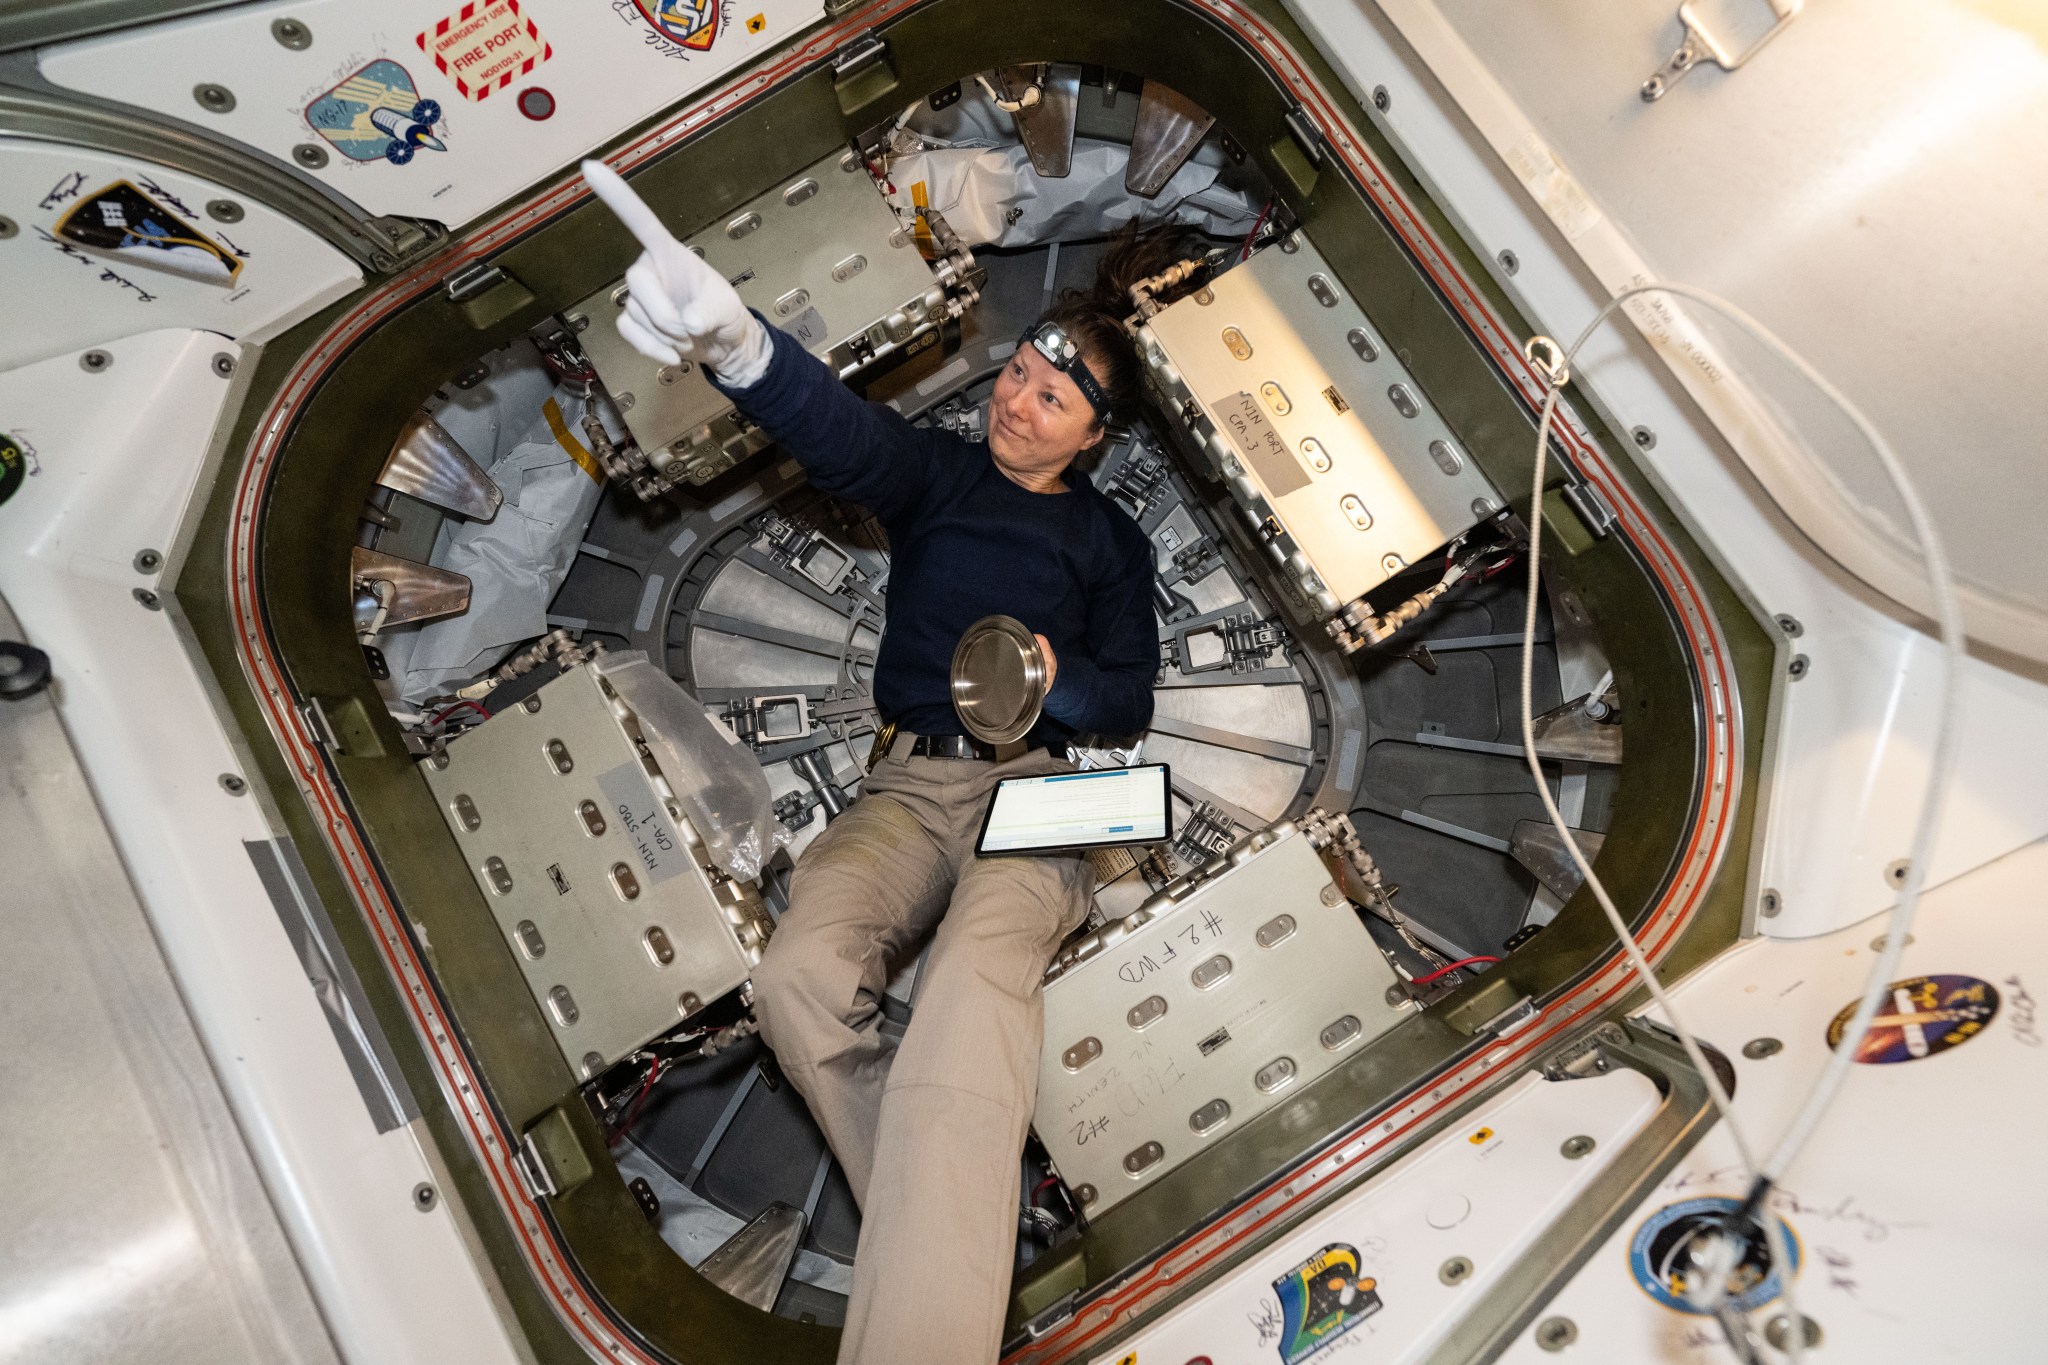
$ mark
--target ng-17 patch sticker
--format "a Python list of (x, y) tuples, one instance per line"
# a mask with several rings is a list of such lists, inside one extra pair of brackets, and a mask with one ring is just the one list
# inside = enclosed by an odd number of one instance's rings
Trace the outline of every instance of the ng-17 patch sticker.
[(365, 65), (308, 105), (304, 112), (308, 124), (344, 156), (355, 162), (388, 161), (395, 165), (406, 165), (421, 148), (444, 153), (448, 147), (434, 131), (443, 116), (439, 102), (422, 97), (410, 72), (397, 62), (380, 58)]
[[(1867, 1064), (1889, 1064), (1919, 1060), (1958, 1046), (1984, 1030), (1999, 1013), (2000, 993), (1988, 982), (1968, 975), (1940, 974), (1916, 977), (1892, 983), (1868, 1031), (1858, 1044), (1854, 1061)], [(1839, 1047), (1858, 1001), (1844, 1006), (1831, 1022), (1826, 1035), (1829, 1048)]]
[(1282, 1365), (1298, 1365), (1383, 1308), (1375, 1278), (1361, 1276), (1359, 1254), (1353, 1246), (1339, 1243), (1328, 1245), (1272, 1283), (1281, 1307), (1282, 1319), (1278, 1348)]
[(54, 235), (64, 241), (129, 262), (224, 286), (233, 284), (242, 269), (241, 259), (129, 181), (119, 180), (80, 199), (58, 220)]
[[(1662, 1306), (1682, 1313), (1698, 1315), (1706, 1311), (1694, 1305), (1688, 1295), (1695, 1269), (1691, 1253), (1699, 1237), (1726, 1227), (1743, 1206), (1739, 1199), (1703, 1196), (1666, 1206), (1647, 1218), (1632, 1237), (1628, 1253), (1629, 1269), (1641, 1289)], [(1773, 1261), (1766, 1237), (1744, 1234), (1740, 1261), (1727, 1273), (1726, 1297), (1745, 1314), (1779, 1297), (1784, 1280)], [(1799, 1241), (1791, 1226), (1778, 1217), (1777, 1225), (1796, 1276), (1802, 1256)]]

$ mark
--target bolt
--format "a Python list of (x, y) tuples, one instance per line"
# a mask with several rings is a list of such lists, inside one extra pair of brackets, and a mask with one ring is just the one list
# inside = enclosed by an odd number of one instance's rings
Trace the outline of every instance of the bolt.
[(416, 1209), (423, 1213), (431, 1211), (438, 1203), (438, 1195), (434, 1186), (427, 1182), (421, 1182), (415, 1186), (412, 1192), (412, 1201)]
[(298, 19), (282, 18), (271, 23), (270, 30), (275, 40), (285, 48), (296, 51), (303, 51), (311, 45), (312, 37), (309, 27)]
[(148, 610), (157, 611), (162, 609), (161, 602), (157, 594), (149, 589), (137, 588), (133, 590), (134, 599)]
[(1577, 1327), (1571, 1319), (1561, 1316), (1544, 1319), (1535, 1330), (1535, 1339), (1540, 1348), (1547, 1352), (1555, 1353), (1561, 1351), (1574, 1342), (1577, 1336)]
[(216, 375), (224, 379), (231, 377), (235, 371), (237, 362), (235, 357), (229, 352), (218, 353), (212, 358), (211, 367)]
[(1328, 907), (1333, 907), (1339, 904), (1344, 900), (1344, 896), (1336, 885), (1333, 883), (1325, 885), (1320, 894), (1321, 903)]
[(524, 710), (531, 715), (537, 713), (542, 709), (543, 703), (541, 698), (537, 694), (523, 699), (521, 704)]
[(1758, 1037), (1747, 1042), (1742, 1049), (1743, 1055), (1750, 1060), (1762, 1060), (1775, 1055), (1784, 1049), (1780, 1039), (1769, 1037)]
[(586, 1078), (593, 1078), (602, 1073), (605, 1068), (602, 1055), (594, 1051), (584, 1053), (582, 1060), (582, 1067)]
[(1457, 1285), (1469, 1278), (1474, 1272), (1474, 1265), (1468, 1258), (1461, 1256), (1450, 1257), (1439, 1267), (1439, 1280), (1446, 1285)]
[(235, 773), (224, 773), (219, 776), (218, 781), (223, 790), (232, 796), (240, 797), (246, 794), (248, 790), (248, 785), (245, 779)]
[(233, 200), (224, 198), (208, 201), (204, 209), (209, 217), (218, 222), (231, 224), (240, 222), (245, 216), (245, 211), (240, 204)]
[(1098, 1196), (1098, 1192), (1093, 1184), (1083, 1184), (1074, 1188), (1072, 1192), (1077, 1203), (1084, 1206), (1094, 1203)]
[(145, 548), (137, 552), (133, 559), (133, 567), (139, 573), (148, 574), (156, 572), (162, 566), (162, 556), (156, 549)]
[(614, 406), (621, 415), (631, 411), (636, 402), (635, 395), (629, 391), (613, 394)]
[(212, 83), (202, 83), (193, 88), (194, 99), (205, 109), (216, 114), (224, 114), (233, 110), (236, 106), (235, 96), (226, 87)]
[(446, 751), (434, 753), (431, 760), (436, 770), (445, 770), (450, 764), (450, 760)]
[(1903, 889), (1907, 881), (1911, 865), (1909, 859), (1899, 859), (1888, 865), (1884, 872), (1885, 879), (1893, 887)]
[(1810, 662), (1807, 655), (1799, 654), (1793, 657), (1788, 666), (1788, 676), (1795, 681), (1804, 677), (1810, 669)]
[(113, 364), (113, 357), (107, 351), (96, 349), (85, 351), (80, 357), (79, 362), (82, 369), (89, 373), (102, 373)]
[(1782, 899), (1779, 892), (1773, 889), (1767, 889), (1761, 892), (1759, 899), (1760, 912), (1765, 918), (1778, 916), (1782, 908)]
[(1408, 1003), (1412, 998), (1405, 987), (1397, 983), (1388, 987), (1383, 995), (1387, 1005), (1398, 1008)]
[(1519, 257), (1512, 249), (1504, 249), (1497, 254), (1497, 260), (1505, 272), (1511, 276), (1517, 274), (1519, 269)]
[(315, 143), (302, 143), (294, 146), (292, 153), (294, 161), (304, 169), (315, 170), (323, 168), (328, 164), (329, 154), (325, 148)]
[(1796, 638), (1803, 634), (1803, 625), (1797, 618), (1790, 615), (1781, 613), (1774, 617), (1775, 622), (1781, 631), (1789, 638)]
[(1656, 433), (1649, 427), (1642, 425), (1637, 425), (1631, 429), (1631, 436), (1638, 447), (1646, 451), (1654, 449), (1657, 443)]
[(1381, 85), (1375, 87), (1372, 93), (1372, 101), (1375, 109), (1383, 113), (1389, 109), (1391, 102), (1391, 97), (1385, 86)]
[[(1776, 1350), (1785, 1351), (1789, 1343), (1791, 1325), (1789, 1315), (1779, 1313), (1766, 1324), (1764, 1335), (1767, 1342)], [(1823, 1336), (1820, 1326), (1812, 1319), (1802, 1315), (1804, 1346), (1809, 1349), (1819, 1345)]]
[(1560, 1154), (1567, 1159), (1574, 1160), (1580, 1159), (1594, 1151), (1597, 1143), (1591, 1136), (1578, 1135), (1566, 1139), (1560, 1146)]
[(1470, 505), (1470, 510), (1475, 517), (1483, 520), (1492, 517), (1502, 510), (1499, 505), (1489, 498), (1483, 496), (1474, 498)]

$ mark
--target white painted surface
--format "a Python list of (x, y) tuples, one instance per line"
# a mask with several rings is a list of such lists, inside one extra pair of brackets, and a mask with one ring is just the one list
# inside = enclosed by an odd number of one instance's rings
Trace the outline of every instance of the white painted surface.
[[(1979, 1036), (1915, 1061), (1854, 1066), (1831, 1115), (1785, 1178), (1772, 1202), (1800, 1240), (1799, 1306), (1826, 1334), (1815, 1362), (2024, 1361), (2039, 1359), (2040, 1284), (2048, 1277), (2048, 1250), (2038, 1232), (2048, 1205), (2038, 1141), (2048, 1084), (2048, 1024), (2037, 1011), (2048, 986), (2048, 843), (2037, 843), (1926, 895), (1900, 977), (1949, 973), (1980, 978), (2001, 996), (1998, 1012)], [(1673, 991), (1689, 1027), (1732, 1057), (1738, 1076), (1734, 1112), (1753, 1148), (1770, 1149), (1825, 1065), (1828, 1023), (1860, 993), (1883, 923), (1877, 919), (1798, 944), (1757, 940), (1723, 957)], [(1647, 1216), (1670, 1204), (1698, 1196), (1742, 1197), (1745, 1188), (1727, 1130), (1717, 1125), (1542, 1312), (1572, 1318), (1580, 1337), (1563, 1357), (1544, 1352), (1525, 1333), (1502, 1359), (1520, 1365), (1566, 1360), (1576, 1365), (1719, 1365), (1731, 1359), (1712, 1321), (1664, 1308), (1639, 1289), (1628, 1268), (1628, 1241)], [(1743, 1044), (1764, 1037), (1779, 1039), (1785, 1050), (1761, 1061), (1743, 1057)], [(1784, 1309), (1776, 1302), (1755, 1315), (1759, 1325)]]
[[(1827, 932), (1889, 906), (1894, 895), (1883, 869), (1905, 853), (1930, 754), (1940, 665), (1936, 642), (1880, 607), (1792, 525), (1649, 345), (1618, 321), (1590, 340), (1574, 368), (1577, 383), (1591, 391), (1623, 431), (1642, 424), (1655, 432), (1655, 447), (1637, 457), (1724, 568), (1765, 614), (1790, 614), (1804, 629), (1789, 649), (1808, 657), (1808, 673), (1785, 688), (1758, 884), (1779, 893), (1782, 911), (1758, 923), (1767, 934), (1794, 937)], [(1563, 168), (1527, 159), (1535, 127), (1426, 0), (1381, 0), (1397, 27), (1356, 0), (1291, 5), (1368, 109), (1375, 86), (1387, 89), (1390, 107), (1374, 116), (1484, 258), (1512, 249), (1519, 270), (1495, 277), (1541, 329), (1571, 340), (1609, 297), (1577, 253), (1603, 216)], [(2048, 686), (1973, 658), (1965, 675), (1963, 758), (1929, 877), (1952, 878), (2048, 832)]]
[(108, 343), (113, 365), (92, 375), (70, 354), (0, 375), (0, 422), (33, 456), (33, 473), (0, 511), (0, 586), (30, 641), (51, 654), (61, 715), (290, 1240), (345, 1358), (361, 1363), (514, 1361), (518, 1356), (445, 1200), (427, 1215), (412, 1208), (413, 1187), (436, 1177), (408, 1129), (378, 1135), (311, 987), (241, 844), (273, 837), (254, 798), (227, 795), (217, 775), (247, 771), (216, 716), (170, 614), (141, 606), (133, 590), (163, 586), (131, 564), (138, 549), (170, 550), (230, 387), (213, 358), (239, 349), (204, 331), (159, 331)]
[[(457, 227), (719, 77), (779, 46), (823, 16), (819, 0), (710, 0), (723, 13), (708, 51), (695, 52), (663, 39), (632, 0), (523, 0), (519, 16), (532, 23), (551, 52), (529, 72), (479, 99), (465, 96), (419, 44), (418, 36), (462, 11), (464, 0), (292, 0), (279, 4), (248, 5), (41, 50), (40, 70), (52, 83), (194, 123), (292, 164), (294, 147), (309, 143), (329, 153), (326, 166), (309, 173), (375, 215), (411, 215)], [(419, 144), (405, 164), (394, 164), (366, 143), (373, 160), (354, 160), (310, 125), (305, 111), (340, 83), (378, 59), (403, 67), (418, 95), (441, 106), (430, 135), (446, 150)], [(194, 86), (209, 82), (226, 86), (235, 96), (235, 109), (216, 115), (195, 102)], [(271, 23), (287, 17), (305, 24), (313, 39), (303, 51), (288, 50), (272, 36)], [(553, 113), (539, 121), (521, 112), (519, 96), (536, 87), (552, 96)]]
[[(1248, 1365), (1278, 1359), (1282, 1309), (1274, 1283), (1332, 1243), (1354, 1250), (1383, 1306), (1316, 1351), (1316, 1361), (1388, 1363), (1420, 1359), (1611, 1162), (1659, 1105), (1655, 1084), (1638, 1072), (1618, 1070), (1594, 1079), (1554, 1083), (1529, 1074), (1460, 1124), (1292, 1230), (1159, 1322), (1093, 1358), (1093, 1365), (1124, 1361), (1132, 1350), (1139, 1361), (1179, 1362), (1206, 1356), (1216, 1365)], [(1452, 1256), (1472, 1262), (1470, 1278), (1447, 1286), (1438, 1275)], [(1589, 1156), (1566, 1158), (1560, 1146), (1574, 1136), (1590, 1136), (1597, 1144)]]
[[(352, 262), (307, 229), (256, 202), (201, 179), (129, 157), (22, 139), (0, 139), (0, 213), (18, 224), (18, 235), (0, 245), (0, 296), (7, 298), (10, 324), (0, 331), (0, 370), (142, 332), (193, 327), (249, 341), (274, 334), (353, 289), (362, 278)], [(126, 180), (242, 263), (234, 280), (219, 283), (172, 272), (149, 262), (150, 251), (115, 253), (84, 248), (54, 235), (66, 213), (103, 188)], [(205, 204), (226, 197), (244, 208), (246, 217), (232, 225), (207, 218)]]

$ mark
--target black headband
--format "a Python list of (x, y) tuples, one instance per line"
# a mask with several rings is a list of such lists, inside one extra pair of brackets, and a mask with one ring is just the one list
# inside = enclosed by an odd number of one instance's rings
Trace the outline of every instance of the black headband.
[(1048, 320), (1033, 325), (1020, 337), (1019, 346), (1030, 345), (1054, 367), (1067, 375), (1095, 411), (1098, 420), (1106, 419), (1110, 410), (1109, 401), (1082, 358), (1079, 348), (1058, 323)]

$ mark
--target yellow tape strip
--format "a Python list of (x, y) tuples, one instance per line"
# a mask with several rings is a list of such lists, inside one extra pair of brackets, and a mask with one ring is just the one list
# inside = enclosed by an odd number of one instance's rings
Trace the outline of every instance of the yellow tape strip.
[(550, 398), (544, 404), (543, 413), (557, 442), (584, 471), (600, 486), (605, 482), (604, 473), (594, 456), (569, 430), (556, 399)]
[[(932, 257), (936, 249), (933, 235), (922, 213), (918, 213), (914, 223), (914, 239), (922, 255), (928, 259)], [(929, 195), (927, 182), (920, 180), (911, 185), (911, 196), (914, 207), (920, 210), (929, 208)]]

